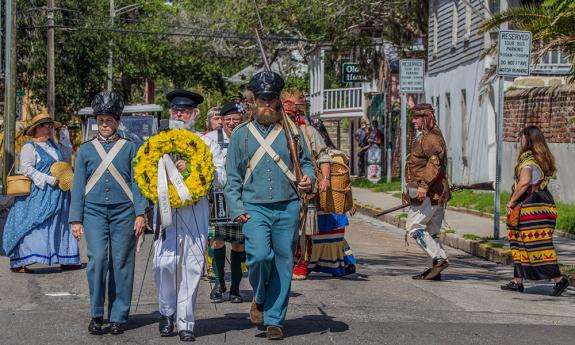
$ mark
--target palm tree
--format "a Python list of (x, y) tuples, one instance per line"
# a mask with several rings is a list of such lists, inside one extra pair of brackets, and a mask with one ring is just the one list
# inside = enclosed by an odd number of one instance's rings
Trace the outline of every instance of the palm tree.
[(549, 50), (560, 50), (568, 54), (572, 65), (571, 75), (573, 75), (575, 68), (575, 2), (571, 0), (546, 0), (540, 5), (533, 4), (510, 8), (503, 12), (496, 14), (482, 24), (481, 31), (485, 32), (490, 29), (498, 26), (503, 23), (508, 23), (520, 30), (531, 31), (533, 35), (533, 40), (541, 42), (541, 46), (535, 46), (536, 51), (540, 57)]

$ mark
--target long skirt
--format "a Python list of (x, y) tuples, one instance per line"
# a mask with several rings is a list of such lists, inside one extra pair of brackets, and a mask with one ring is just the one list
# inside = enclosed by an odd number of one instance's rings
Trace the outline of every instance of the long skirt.
[(20, 240), (10, 257), (10, 267), (19, 267), (37, 263), (46, 265), (65, 264), (80, 264), (80, 258), (78, 244), (72, 233), (70, 224), (68, 223), (69, 203), (69, 194), (65, 194), (61, 200), (61, 204), (58, 212), (52, 217), (33, 229)]
[(515, 227), (507, 224), (508, 234), (508, 238), (512, 252), (514, 264), (514, 277), (532, 280), (542, 280), (554, 278), (561, 276), (560, 270), (557, 261), (556, 253), (553, 243), (553, 236), (557, 215), (555, 204), (552, 196), (548, 190), (544, 190), (530, 194), (522, 205), (519, 220), (519, 225)]
[(311, 237), (311, 253), (308, 265), (308, 271), (313, 271), (331, 274), (334, 276), (343, 276), (354, 273), (356, 261), (351, 249), (345, 238), (345, 229), (349, 222), (346, 215), (328, 214), (318, 214), (318, 226), (319, 234)]

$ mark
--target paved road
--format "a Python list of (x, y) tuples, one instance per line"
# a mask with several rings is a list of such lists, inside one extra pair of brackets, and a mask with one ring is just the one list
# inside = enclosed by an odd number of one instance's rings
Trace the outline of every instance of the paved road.
[[(405, 248), (401, 229), (362, 216), (355, 216), (347, 236), (358, 260), (358, 274), (350, 278), (338, 279), (317, 275), (304, 282), (294, 282), (286, 327), (289, 337), (284, 340), (285, 344), (573, 344), (575, 337), (575, 292), (570, 288), (566, 297), (554, 298), (546, 296), (552, 284), (527, 285), (525, 294), (501, 292), (498, 286), (511, 275), (509, 268), (483, 261), (456, 250), (448, 250), (452, 264), (444, 276), (445, 282), (413, 281), (410, 277), (422, 269), (426, 261), (414, 243)], [(89, 322), (85, 271), (61, 272), (57, 269), (44, 269), (33, 275), (16, 275), (9, 272), (6, 258), (0, 258), (0, 344), (179, 344), (178, 337), (158, 338), (157, 331), (156, 291), (148, 271), (140, 306), (133, 314), (128, 332), (119, 336), (105, 335), (100, 337), (87, 335), (85, 329)], [(267, 343), (261, 330), (251, 326), (247, 318), (248, 304), (234, 305), (227, 303), (215, 305), (209, 303), (209, 284), (202, 282), (197, 309), (197, 344), (254, 344)], [(138, 255), (136, 283), (136, 293), (141, 282), (147, 253)], [(247, 299), (251, 298), (248, 285), (244, 279), (243, 293)]]

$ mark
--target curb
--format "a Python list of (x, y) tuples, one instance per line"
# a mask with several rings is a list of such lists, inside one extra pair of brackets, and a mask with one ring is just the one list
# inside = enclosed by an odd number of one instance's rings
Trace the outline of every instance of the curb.
[[(499, 264), (509, 265), (513, 262), (510, 249), (497, 248), (489, 246), (477, 240), (469, 240), (450, 233), (442, 233), (440, 236), (440, 242), (443, 244), (453, 248), (461, 250), (474, 256), (482, 258)], [(387, 214), (379, 218), (379, 219), (387, 223), (389, 223), (400, 228), (405, 229), (406, 225), (405, 219), (402, 219), (397, 216)], [(380, 211), (357, 202), (355, 204), (359, 213), (372, 217)]]
[[(489, 213), (479, 211), (471, 209), (452, 206), (447, 205), (449, 206), (445, 209), (447, 209), (458, 212), (463, 213), (469, 214), (485, 218), (493, 219), (493, 215)], [(554, 233), (558, 236), (567, 238), (573, 240), (575, 240), (575, 234), (568, 233), (561, 230), (555, 229)], [(502, 222), (506, 222), (506, 217), (501, 216), (503, 217), (500, 217)]]
[[(440, 238), (441, 244), (460, 250), (477, 257), (496, 263), (510, 266), (513, 262), (510, 249), (498, 248), (492, 247), (476, 240), (468, 240), (450, 233), (441, 233)], [(406, 224), (405, 219), (399, 218), (397, 215), (387, 214), (377, 219), (405, 230)], [(355, 205), (359, 213), (372, 217), (382, 210), (376, 209), (362, 204), (354, 200)], [(575, 273), (565, 273), (564, 275), (569, 279), (570, 286), (575, 286)], [(557, 232), (558, 236), (571, 235), (563, 232)]]

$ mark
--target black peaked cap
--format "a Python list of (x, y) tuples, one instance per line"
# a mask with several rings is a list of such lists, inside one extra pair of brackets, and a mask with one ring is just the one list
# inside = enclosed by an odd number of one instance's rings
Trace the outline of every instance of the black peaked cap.
[(283, 78), (279, 74), (272, 71), (263, 71), (254, 75), (251, 79), (248, 85), (248, 89), (252, 91), (257, 98), (264, 99), (279, 98), (282, 90), (285, 84)]
[(170, 107), (185, 108), (197, 108), (199, 104), (203, 103), (204, 97), (199, 94), (189, 91), (181, 89), (177, 89), (170, 92), (165, 96), (170, 103)]

